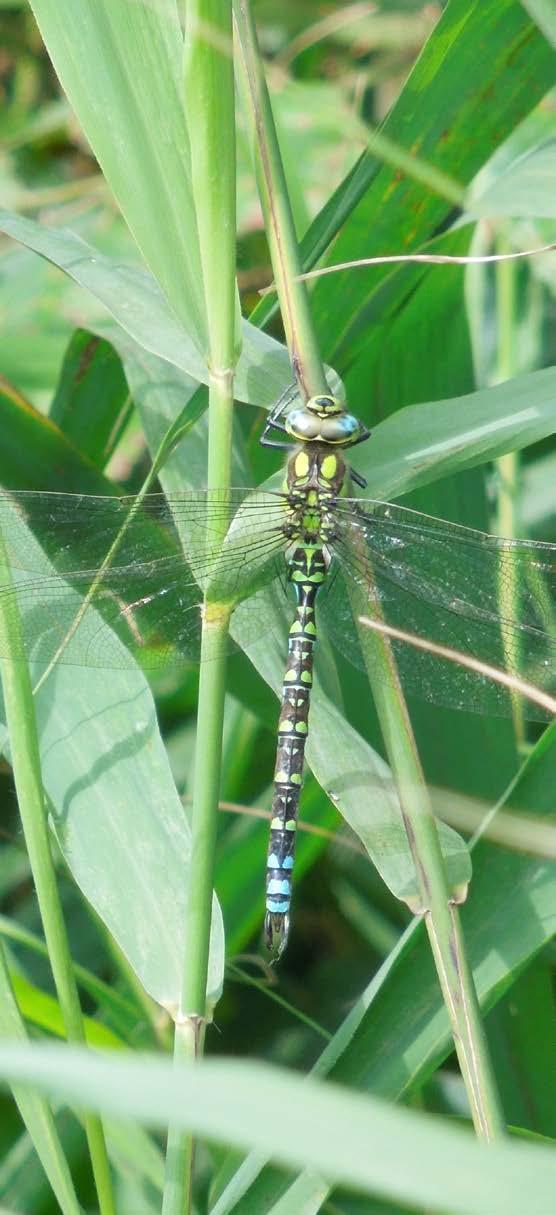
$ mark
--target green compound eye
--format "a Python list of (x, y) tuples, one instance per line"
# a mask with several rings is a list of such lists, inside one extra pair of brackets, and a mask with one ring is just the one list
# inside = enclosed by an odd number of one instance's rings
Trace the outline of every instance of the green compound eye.
[[(306, 405), (292, 410), (286, 421), (286, 430), (288, 434), (302, 442), (318, 441), (346, 447), (358, 441), (367, 433), (361, 422), (353, 415), (336, 408), (336, 401), (328, 411), (310, 409), (311, 401)], [(313, 397), (312, 401), (322, 399)], [(332, 397), (323, 399), (333, 401)]]
[(353, 415), (341, 412), (338, 416), (334, 416), (328, 420), (327, 434), (331, 441), (333, 437), (339, 441), (348, 442), (362, 434), (364, 429), (360, 421)]

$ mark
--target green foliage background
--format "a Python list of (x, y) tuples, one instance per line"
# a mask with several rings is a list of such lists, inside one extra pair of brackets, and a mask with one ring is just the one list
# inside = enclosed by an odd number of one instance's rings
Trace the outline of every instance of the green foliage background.
[[(0, 225), (0, 483), (2, 487), (102, 494), (137, 491), (165, 430), (190, 401), (195, 422), (159, 477), (165, 492), (202, 486), (206, 468), (205, 323), (179, 85), (179, 21), (175, 5), (36, 1), (33, 8), (66, 93), (61, 91), (28, 6), (1, 3)], [(539, 0), (450, 0), (446, 5), (393, 0), (349, 7), (263, 2), (255, 7), (301, 248), (307, 267), (412, 251), (459, 254), (535, 248), (555, 240), (555, 17)], [(468, 1112), (451, 1051), (449, 1028), (425, 933), (393, 892), (385, 853), (409, 873), (409, 863), (387, 792), (381, 740), (363, 677), (340, 663), (315, 709), (296, 869), (295, 930), (280, 970), (269, 972), (259, 955), (265, 853), (281, 657), (238, 654), (229, 663), (216, 884), (226, 939), (226, 978), (206, 1052), (327, 1073), (353, 1089), (456, 1119)], [(343, 380), (351, 409), (374, 430), (358, 462), (373, 496), (398, 498), (429, 513), (491, 531), (499, 527), (501, 479), (512, 478), (507, 518), (516, 535), (553, 540), (556, 511), (554, 253), (494, 269), (400, 264), (348, 270), (319, 280), (310, 294), (322, 355)], [(157, 679), (60, 667), (37, 700), (44, 782), (56, 835), (58, 872), (91, 1044), (116, 1051), (168, 1050), (180, 975), (195, 732), (196, 671)], [(426, 775), (448, 819), (453, 792), (471, 799), (467, 835), (498, 800), (524, 819), (519, 849), (481, 840), (472, 847), (473, 876), (463, 922), (507, 1122), (523, 1137), (556, 1136), (556, 1063), (552, 998), (555, 880), (553, 835), (542, 856), (527, 851), (527, 815), (551, 825), (556, 777), (555, 730), (533, 731), (520, 752), (511, 722), (442, 710), (415, 701), (410, 708)], [(274, 1093), (270, 1074), (246, 1093), (268, 1140), (260, 1143), (235, 1104), (242, 1076), (217, 1075), (197, 1162), (195, 1201), (197, 1211), (373, 1213), (414, 1209), (481, 1210), (460, 1193), (469, 1164), (433, 1135), (408, 1163), (409, 1184), (402, 1188), (394, 1122), (382, 1181), (350, 1173), (348, 1129), (325, 1175), (310, 1135), (300, 1159), (288, 1134), (288, 1100), (303, 1103), (303, 1092)], [(238, 112), (238, 264), (244, 326), (236, 389), (234, 482), (259, 485), (279, 464), (257, 445), (265, 410), (289, 381), (288, 361), (273, 298), (256, 294), (272, 278), (242, 117)], [(2, 725), (0, 922), (15, 999), (11, 1034), (42, 1040), (63, 1036), (17, 815), (6, 733)], [(142, 1128), (152, 1087), (129, 1075), (121, 1112), (128, 1121), (107, 1124), (120, 1215), (158, 1212), (163, 1178), (163, 1133)], [(37, 1139), (49, 1151), (40, 1105), (27, 1108), (26, 1127), (7, 1092), (0, 1121), (0, 1201), (13, 1214), (59, 1210), (36, 1153)], [(94, 1205), (85, 1141), (76, 1114), (55, 1106), (55, 1121), (84, 1209)], [(550, 1177), (540, 1156), (526, 1210), (546, 1213)], [(338, 773), (367, 774), (339, 801), (352, 833), (328, 794)], [(493, 1157), (491, 1185), (509, 1203), (509, 1161)], [(279, 1145), (283, 1171), (236, 1153)], [(222, 981), (223, 935), (216, 931), (210, 987), (216, 997)], [(420, 1189), (420, 1170), (436, 1164), (442, 1190)], [(228, 1108), (244, 1135), (224, 1125)], [(377, 125), (390, 143), (373, 145)], [(128, 1119), (134, 1093), (139, 1123)]]

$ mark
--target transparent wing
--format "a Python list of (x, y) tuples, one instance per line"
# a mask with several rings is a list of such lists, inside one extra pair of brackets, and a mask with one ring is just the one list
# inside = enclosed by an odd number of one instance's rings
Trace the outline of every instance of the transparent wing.
[(147, 669), (198, 659), (203, 595), (232, 609), (249, 595), (242, 607), (242, 637), (255, 639), (264, 633), (263, 605), (258, 591), (276, 581), (281, 593), (284, 579), (283, 495), (232, 489), (227, 495), (219, 491), (147, 496), (140, 505), (135, 498), (108, 498), (32, 492), (0, 493), (0, 527), (7, 552), (12, 581), (0, 571), (0, 603), (17, 602), (22, 625), (22, 646), (19, 654), (0, 628), (0, 657), (26, 657), (44, 665), (54, 660), (79, 665), (99, 667), (126, 667), (136, 660)]
[[(330, 581), (321, 598), (320, 610), (336, 646), (356, 665), (366, 666), (360, 638), (354, 626), (354, 588), (355, 610), (381, 616), (387, 623), (467, 654), (517, 675), (549, 692), (556, 686), (556, 545), (502, 539), (385, 503), (352, 499), (339, 501), (335, 509), (336, 532)], [(406, 643), (392, 643), (404, 690), (443, 705), (482, 712), (512, 713), (509, 693), (490, 679), (476, 675), (447, 660), (417, 650)], [(523, 700), (524, 715), (543, 719), (543, 710)]]

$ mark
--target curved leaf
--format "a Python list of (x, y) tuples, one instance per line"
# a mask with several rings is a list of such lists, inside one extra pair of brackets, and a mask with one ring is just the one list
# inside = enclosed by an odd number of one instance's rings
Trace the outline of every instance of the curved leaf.
[[(139, 669), (107, 672), (89, 670), (85, 681), (81, 668), (58, 665), (35, 694), (43, 781), (57, 838), (76, 882), (115, 938), (148, 992), (173, 1014), (179, 1005), (184, 950), (184, 907), (190, 852), (190, 831), (172, 776), (157, 722), (155, 704), (145, 677)], [(212, 1006), (218, 998), (222, 983), (224, 948), (221, 915), (214, 900), (208, 999)], [(21, 541), (47, 576), (53, 569), (21, 518), (17, 521)], [(102, 622), (90, 608), (93, 633)], [(16, 527), (9, 538), (17, 553)]]
[[(141, 268), (117, 262), (101, 253), (68, 229), (47, 227), (0, 208), (0, 229), (57, 266), (98, 299), (121, 326), (144, 349), (161, 357), (202, 383), (208, 383), (208, 371), (204, 355), (197, 346), (194, 335), (175, 315), (153, 277)], [(237, 399), (259, 406), (271, 404), (292, 379), (287, 350), (274, 339), (243, 321), (243, 347), (234, 378), (234, 391)]]
[(57, 74), (141, 252), (198, 352), (206, 350), (206, 319), (191, 180), (188, 138), (184, 114), (181, 81), (182, 37), (176, 0), (159, 0), (155, 4), (131, 3), (127, 0), (72, 0), (72, 5), (63, 8), (54, 0), (34, 0), (32, 7)]
[(549, 367), (464, 396), (411, 405), (399, 410), (377, 426), (368, 443), (359, 449), (353, 464), (368, 480), (368, 496), (387, 499), (431, 483), (440, 477), (482, 464), (510, 451), (518, 450), (556, 432), (556, 367)]
[[(165, 1128), (168, 1123), (232, 1145), (270, 1151), (283, 1163), (324, 1171), (329, 1179), (374, 1194), (458, 1215), (516, 1215), (547, 1215), (556, 1185), (556, 1160), (550, 1148), (520, 1141), (485, 1145), (477, 1144), (466, 1130), (450, 1126), (435, 1117), (404, 1109), (267, 1066), (224, 1061), (175, 1066), (152, 1055), (126, 1059), (67, 1048), (18, 1046), (10, 1049), (0, 1048), (0, 1075), (99, 1111)], [(276, 1120), (280, 1125), (280, 1137), (276, 1137)]]

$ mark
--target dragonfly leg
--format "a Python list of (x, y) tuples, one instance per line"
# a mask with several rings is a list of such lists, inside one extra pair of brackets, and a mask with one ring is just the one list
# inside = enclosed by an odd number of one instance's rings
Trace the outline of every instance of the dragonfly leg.
[(283, 414), (285, 409), (291, 402), (299, 392), (297, 382), (294, 382), (282, 393), (269, 412), (268, 418), (269, 424), (276, 424), (276, 420)]
[(284, 450), (293, 451), (296, 445), (289, 442), (284, 442), (265, 438), (264, 433), (260, 440), (261, 445), (268, 447), (280, 448)]
[(362, 426), (361, 432), (357, 438), (350, 443), (350, 447), (355, 446), (362, 442), (366, 441), (371, 435), (371, 430), (366, 427)]
[[(274, 446), (278, 445), (267, 437), (272, 428), (283, 433), (287, 433), (285, 425), (282, 422), (273, 420), (271, 415), (269, 415), (266, 420), (260, 440), (261, 445), (268, 446)], [(279, 446), (284, 446), (286, 445), (280, 442)]]
[(267, 436), (270, 430), (275, 429), (287, 434), (285, 425), (281, 418), (287, 406), (295, 397), (298, 393), (298, 387), (296, 381), (284, 391), (270, 410), (266, 420), (260, 442), (265, 446), (278, 446), (289, 449), (291, 445), (287, 445), (269, 440)]
[(367, 487), (367, 480), (363, 476), (350, 466), (350, 470), (349, 470), (351, 479), (361, 488), (364, 489)]

